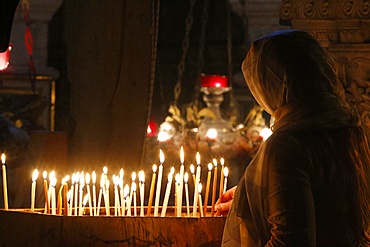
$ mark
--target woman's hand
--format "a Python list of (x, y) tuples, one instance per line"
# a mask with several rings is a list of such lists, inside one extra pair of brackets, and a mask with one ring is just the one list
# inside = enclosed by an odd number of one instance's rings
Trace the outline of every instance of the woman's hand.
[(231, 206), (231, 204), (233, 200), (235, 191), (237, 187), (238, 186), (235, 186), (228, 190), (227, 190), (215, 204), (216, 216), (226, 216), (228, 213)]

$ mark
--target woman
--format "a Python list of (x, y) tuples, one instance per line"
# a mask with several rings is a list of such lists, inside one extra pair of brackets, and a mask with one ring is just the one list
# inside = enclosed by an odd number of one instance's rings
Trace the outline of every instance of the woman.
[[(294, 30), (277, 31), (255, 41), (242, 64), (242, 70), (247, 83), (256, 101), (276, 119), (272, 127), (273, 133), (267, 141), (263, 143), (255, 157), (248, 166), (238, 186), (225, 194), (221, 203), (217, 204), (218, 215), (229, 213), (224, 231), (223, 246), (370, 246), (370, 211), (369, 172), (370, 160), (369, 147), (364, 128), (355, 113), (344, 100), (344, 90), (337, 78), (327, 53), (314, 38), (305, 32)], [(231, 209), (227, 210), (232, 199)]]

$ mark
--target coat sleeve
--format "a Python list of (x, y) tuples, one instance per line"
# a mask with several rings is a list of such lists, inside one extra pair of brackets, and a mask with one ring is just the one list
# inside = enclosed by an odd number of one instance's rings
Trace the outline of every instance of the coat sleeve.
[(310, 158), (305, 150), (305, 147), (291, 137), (281, 141), (277, 140), (270, 142), (269, 153), (267, 160), (268, 164), (268, 182), (267, 205), (268, 221), (271, 226), (271, 236), (266, 246), (316, 246), (315, 217), (315, 209), (310, 176), (311, 172)]

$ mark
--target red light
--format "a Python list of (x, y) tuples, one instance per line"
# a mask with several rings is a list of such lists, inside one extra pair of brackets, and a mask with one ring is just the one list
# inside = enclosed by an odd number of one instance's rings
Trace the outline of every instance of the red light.
[(201, 83), (202, 87), (214, 87), (218, 88), (223, 87), (227, 87), (228, 85), (228, 77), (223, 75), (208, 75), (202, 74), (201, 77)]
[(8, 49), (4, 52), (0, 53), (0, 71), (4, 70), (8, 67), (10, 58), (10, 52), (12, 48), (12, 45), (9, 45)]

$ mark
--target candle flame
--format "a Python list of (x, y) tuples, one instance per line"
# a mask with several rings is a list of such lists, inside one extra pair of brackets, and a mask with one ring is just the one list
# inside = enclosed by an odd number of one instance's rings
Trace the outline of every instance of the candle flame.
[(102, 174), (101, 177), (100, 183), (100, 187), (103, 188), (105, 184), (104, 174)]
[(163, 164), (165, 159), (163, 151), (160, 149), (160, 163)]
[(4, 166), (6, 159), (5, 153), (2, 153), (1, 158), (2, 163)]
[(199, 166), (201, 161), (200, 160), (200, 154), (198, 151), (196, 154), (196, 161), (198, 166)]
[(224, 177), (228, 177), (229, 173), (229, 171), (228, 167), (225, 167), (224, 170)]
[(54, 176), (52, 177), (51, 177), (50, 181), (50, 185), (53, 187), (55, 187), (57, 182), (57, 180), (55, 176)]
[(184, 150), (183, 146), (181, 146), (180, 151), (180, 160), (181, 164), (184, 164)]
[(81, 189), (83, 187), (85, 183), (84, 172), (82, 171), (79, 178)]
[(107, 178), (106, 183), (106, 188), (109, 189), (110, 183), (110, 182)]
[(208, 163), (208, 170), (211, 171), (213, 167), (212, 163)]
[(174, 167), (171, 167), (170, 172), (171, 173), (173, 174), (175, 170)]
[(136, 179), (136, 172), (133, 172), (131, 176), (133, 183)]
[(178, 184), (180, 183), (180, 175), (178, 172), (175, 177), (175, 181), (177, 185)]
[(118, 176), (114, 175), (113, 176), (113, 182), (115, 186), (118, 186), (119, 184), (120, 178)]
[(132, 191), (135, 192), (136, 192), (136, 183), (134, 181), (132, 184)]
[(75, 183), (79, 183), (78, 182), (80, 179), (80, 172), (77, 172), (75, 175)]
[(263, 140), (267, 140), (272, 134), (272, 132), (270, 128), (265, 128), (261, 130), (259, 134), (263, 139)]
[(202, 189), (202, 185), (200, 182), (198, 185), (198, 193), (201, 194)]
[(184, 182), (187, 183), (188, 183), (189, 176), (188, 172), (185, 172), (184, 177)]
[(190, 165), (190, 170), (193, 175), (195, 173), (195, 169), (193, 164)]
[(173, 175), (173, 174), (171, 171), (168, 175), (168, 182), (171, 182)]
[(220, 162), (221, 166), (224, 166), (225, 161), (224, 158), (220, 158)]
[(94, 186), (96, 182), (96, 173), (94, 170), (92, 173), (92, 182)]
[(143, 183), (145, 182), (145, 175), (143, 170), (142, 170), (140, 171), (139, 172), (139, 181)]
[(44, 171), (43, 174), (43, 179), (46, 180), (47, 178), (47, 171)]
[(127, 197), (129, 194), (130, 189), (128, 184), (126, 184), (124, 188), (124, 197)]
[(32, 176), (32, 180), (34, 183), (37, 179), (39, 173), (37, 169), (35, 169)]
[(90, 174), (87, 172), (85, 176), (87, 186), (88, 184), (89, 186), (90, 180)]
[(217, 160), (215, 159), (213, 159), (214, 166), (217, 167)]
[(122, 167), (120, 170), (120, 177), (119, 175), (120, 179), (123, 179), (124, 175), (124, 171)]
[(206, 136), (207, 138), (213, 140), (217, 138), (218, 134), (216, 129), (212, 128), (211, 128), (207, 131)]
[(89, 194), (86, 194), (84, 197), (83, 202), (83, 206), (86, 206), (88, 199)]
[(154, 163), (152, 167), (153, 173), (156, 173), (157, 169), (157, 165), (155, 164)]
[(54, 176), (55, 178), (55, 171), (53, 170), (54, 171), (50, 172), (49, 177), (50, 182)]
[(108, 169), (105, 165), (103, 168), (103, 172), (106, 176), (108, 172)]

